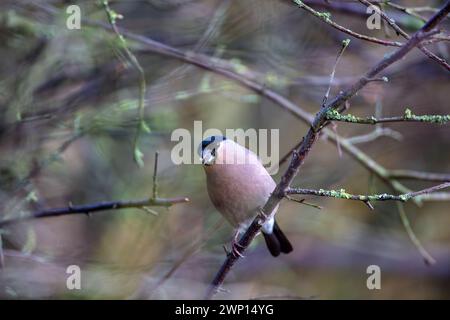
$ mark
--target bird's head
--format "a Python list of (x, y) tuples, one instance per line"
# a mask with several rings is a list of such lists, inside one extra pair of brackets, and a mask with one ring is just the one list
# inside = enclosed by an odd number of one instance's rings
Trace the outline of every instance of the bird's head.
[(209, 136), (202, 141), (198, 149), (198, 153), (202, 161), (202, 164), (206, 166), (210, 166), (215, 163), (219, 154), (219, 150), (222, 146), (223, 142), (227, 140), (227, 138), (223, 136)]

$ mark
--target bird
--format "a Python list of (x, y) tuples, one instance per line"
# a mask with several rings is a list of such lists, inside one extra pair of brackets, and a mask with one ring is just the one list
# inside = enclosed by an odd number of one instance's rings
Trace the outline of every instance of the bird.
[[(198, 151), (206, 177), (207, 191), (211, 201), (215, 207), (236, 230), (232, 243), (232, 252), (240, 255), (236, 247), (238, 243), (238, 236), (246, 230), (265, 204), (276, 187), (276, 183), (259, 160), (256, 154), (232, 140), (225, 137), (216, 135), (205, 138), (198, 147)], [(274, 217), (274, 213), (278, 210), (278, 205), (261, 228), (267, 247), (272, 256), (277, 257), (280, 253), (289, 254), (293, 249), (292, 245), (280, 228)]]

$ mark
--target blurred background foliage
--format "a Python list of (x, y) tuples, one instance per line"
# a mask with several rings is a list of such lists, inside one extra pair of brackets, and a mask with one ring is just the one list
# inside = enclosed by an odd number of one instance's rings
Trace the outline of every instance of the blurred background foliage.
[[(133, 141), (137, 125), (139, 80), (113, 33), (82, 24), (81, 30), (67, 30), (65, 9), (71, 4), (79, 4), (83, 18), (107, 22), (105, 11), (97, 1), (8, 1), (1, 0), (0, 11), (0, 214), (2, 218), (24, 215), (38, 209), (113, 200), (146, 198), (151, 194), (154, 151), (160, 151), (159, 193), (161, 197), (188, 196), (192, 201), (168, 208), (155, 208), (157, 216), (135, 209), (42, 219), (1, 229), (3, 267), (0, 271), (0, 298), (22, 298), (145, 299), (200, 298), (224, 259), (223, 244), (228, 244), (232, 231), (213, 207), (206, 192), (204, 174), (200, 165), (174, 165), (170, 158), (172, 131), (179, 128), (193, 129), (193, 121), (202, 120), (204, 128), (280, 129), (280, 156), (290, 150), (306, 132), (309, 127), (269, 101), (222, 77), (166, 57), (146, 52), (136, 42), (127, 42), (143, 67), (147, 82), (145, 121), (151, 132), (141, 132), (139, 148), (144, 154), (144, 167), (139, 168), (133, 160)], [(358, 202), (319, 198), (307, 200), (322, 206), (322, 210), (285, 201), (279, 210), (278, 221), (296, 247), (292, 254), (274, 260), (259, 239), (232, 271), (225, 284), (227, 291), (218, 294), (218, 298), (294, 297), (326, 299), (369, 298), (450, 298), (450, 208), (447, 202), (426, 203), (420, 207), (408, 203), (406, 207), (413, 229), (438, 263), (428, 268), (404, 231), (394, 203), (376, 203), (374, 212)], [(251, 72), (264, 84), (287, 97), (309, 112), (315, 113), (320, 106), (339, 47), (346, 36), (285, 1), (265, 0), (224, 1), (220, 0), (131, 0), (110, 2), (111, 7), (125, 17), (117, 24), (136, 33), (184, 50), (191, 50), (228, 61), (239, 72)], [(389, 83), (372, 83), (350, 101), (352, 115), (374, 115), (376, 103), (381, 104), (383, 116), (402, 115), (407, 106), (417, 114), (447, 114), (449, 110), (449, 76), (439, 66), (416, 50), (386, 71)], [(450, 172), (450, 130), (448, 126), (413, 123), (386, 124), (401, 134), (401, 140), (385, 137), (360, 145), (361, 149), (387, 168), (442, 172)], [(386, 186), (345, 154), (340, 155), (335, 145), (319, 140), (295, 181), (295, 185), (311, 188), (342, 189), (355, 193), (386, 192)], [(394, 49), (353, 39), (339, 64), (332, 93), (336, 93)], [(330, 10), (335, 21), (363, 34), (402, 41), (390, 30), (367, 30), (364, 15)], [(73, 264), (80, 265), (82, 272), (82, 290), (66, 290), (66, 267)], [(366, 268), (372, 264), (380, 265), (382, 272), (382, 289), (370, 291), (366, 286)], [(345, 138), (372, 132), (373, 127), (340, 123), (335, 130)], [(420, 25), (420, 21), (390, 9), (411, 33)], [(439, 7), (441, 1), (395, 1), (402, 5)], [(449, 60), (449, 46), (442, 42), (431, 48)], [(428, 187), (429, 183), (406, 181), (412, 190)], [(49, 14), (44, 8), (57, 8), (57, 14)], [(284, 169), (284, 165), (274, 178), (277, 182)]]

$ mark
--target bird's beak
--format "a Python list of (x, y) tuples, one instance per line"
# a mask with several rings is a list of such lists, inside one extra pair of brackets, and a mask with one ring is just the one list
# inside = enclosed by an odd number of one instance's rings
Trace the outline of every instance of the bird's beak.
[(203, 153), (203, 157), (201, 159), (203, 165), (209, 166), (213, 164), (215, 160), (215, 158), (212, 154), (211, 151), (206, 149)]

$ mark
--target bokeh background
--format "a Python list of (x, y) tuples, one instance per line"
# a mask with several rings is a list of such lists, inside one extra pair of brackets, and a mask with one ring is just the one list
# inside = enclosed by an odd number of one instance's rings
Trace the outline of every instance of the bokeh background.
[[(191, 201), (168, 209), (155, 207), (157, 216), (136, 208), (35, 220), (1, 229), (2, 265), (0, 272), (0, 297), (6, 299), (26, 298), (53, 299), (154, 299), (201, 298), (225, 257), (222, 246), (229, 243), (233, 231), (213, 207), (206, 192), (204, 173), (200, 165), (174, 165), (170, 159), (172, 131), (179, 128), (193, 129), (194, 120), (203, 120), (203, 128), (280, 129), (280, 156), (290, 150), (307, 131), (308, 126), (268, 100), (227, 79), (173, 59), (142, 50), (138, 43), (127, 42), (143, 67), (147, 82), (145, 120), (151, 131), (142, 133), (138, 143), (146, 164), (141, 169), (133, 160), (133, 141), (137, 126), (139, 79), (113, 33), (82, 23), (81, 30), (67, 30), (65, 9), (71, 4), (79, 4), (83, 18), (107, 23), (105, 11), (97, 1), (0, 1), (0, 217), (22, 216), (39, 209), (111, 200), (140, 199), (151, 196), (154, 152), (159, 151), (159, 196), (164, 197), (188, 196)], [(320, 198), (307, 198), (322, 210), (284, 200), (276, 217), (295, 247), (294, 253), (275, 259), (269, 255), (261, 238), (254, 242), (226, 279), (225, 288), (216, 298), (245, 299), (266, 297), (316, 299), (413, 299), (450, 298), (450, 206), (448, 202), (425, 202), (421, 207), (409, 202), (405, 207), (413, 229), (437, 263), (427, 267), (402, 226), (395, 203), (376, 203), (374, 212), (359, 202)], [(229, 62), (237, 72), (247, 72), (268, 87), (291, 99), (305, 110), (314, 114), (321, 104), (341, 41), (348, 37), (285, 1), (265, 0), (224, 1), (220, 0), (111, 1), (111, 7), (125, 17), (117, 23), (133, 32), (180, 49), (194, 51)], [(401, 115), (408, 106), (415, 114), (449, 114), (449, 73), (415, 49), (407, 57), (382, 73), (390, 82), (370, 84), (350, 101), (351, 114), (373, 116), (377, 106), (384, 116)], [(450, 129), (448, 125), (407, 123), (385, 125), (399, 133), (357, 146), (388, 169), (409, 169), (431, 172), (450, 172)], [(354, 193), (386, 192), (390, 189), (333, 144), (319, 139), (294, 183), (305, 188), (341, 189)], [(337, 68), (332, 95), (337, 93), (394, 49), (353, 39)], [(324, 1), (309, 1), (314, 8), (331, 12), (333, 20), (360, 33), (401, 41), (390, 29), (367, 30), (363, 5), (344, 1), (330, 1), (347, 6), (348, 10), (331, 10)], [(81, 266), (82, 290), (66, 290), (66, 267), (73, 264)], [(339, 123), (335, 130), (345, 138), (371, 133), (373, 127)], [(410, 34), (421, 25), (420, 21), (389, 7), (385, 8)], [(368, 290), (366, 268), (375, 263), (382, 271), (381, 290)], [(402, 5), (439, 7), (443, 1), (394, 1)], [(450, 59), (448, 43), (443, 42), (429, 47), (444, 58)], [(433, 185), (428, 182), (404, 181), (413, 191)], [(277, 182), (287, 165), (283, 166), (274, 178)], [(433, 12), (420, 12), (428, 18)], [(448, 18), (442, 26), (449, 28)]]

